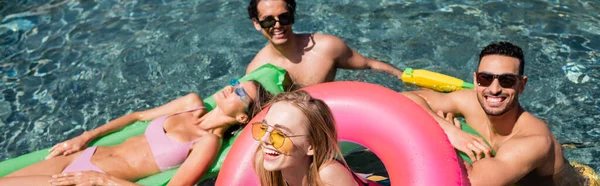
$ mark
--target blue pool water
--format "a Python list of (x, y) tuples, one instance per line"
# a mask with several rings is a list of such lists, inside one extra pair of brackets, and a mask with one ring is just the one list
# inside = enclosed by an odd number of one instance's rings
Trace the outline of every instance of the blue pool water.
[[(0, 2), (0, 161), (47, 147), (91, 129), (128, 112), (155, 107), (177, 97), (194, 91), (205, 97), (227, 83), (230, 78), (243, 76), (246, 66), (257, 51), (266, 44), (266, 40), (256, 31), (247, 17), (247, 0), (181, 0), (177, 1), (155, 0), (140, 1), (134, 0), (19, 0)], [(406, 1), (394, 0), (341, 0), (335, 1), (315, 0), (298, 2), (297, 20), (294, 28), (296, 32), (315, 32), (336, 35), (363, 55), (385, 61), (400, 68), (422, 68), (458, 77), (470, 81), (477, 62), (477, 55), (481, 48), (491, 42), (506, 40), (521, 46), (526, 54), (525, 74), (529, 77), (528, 85), (520, 101), (526, 109), (546, 122), (561, 143), (576, 147), (565, 150), (567, 159), (587, 164), (600, 171), (600, 26), (600, 2), (593, 0), (550, 1), (530, 0), (526, 1), (474, 0), (439, 1), (419, 0)], [(337, 80), (355, 80), (379, 84), (398, 91), (415, 90), (413, 86), (405, 85), (387, 74), (370, 71), (342, 71), (337, 74)], [(369, 166), (371, 160), (350, 157), (350, 163)], [(379, 166), (371, 166), (378, 167), (362, 172), (386, 172)]]

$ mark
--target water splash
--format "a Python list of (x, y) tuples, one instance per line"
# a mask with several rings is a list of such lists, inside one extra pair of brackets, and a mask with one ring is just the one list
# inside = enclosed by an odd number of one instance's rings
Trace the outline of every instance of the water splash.
[(591, 78), (584, 72), (586, 71), (586, 67), (582, 65), (571, 62), (563, 66), (562, 69), (566, 76), (568, 80), (576, 84), (580, 84), (588, 82)]

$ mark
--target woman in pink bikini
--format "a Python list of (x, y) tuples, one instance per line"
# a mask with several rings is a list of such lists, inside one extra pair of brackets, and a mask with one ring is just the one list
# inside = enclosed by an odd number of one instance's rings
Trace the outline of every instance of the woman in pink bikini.
[[(263, 186), (339, 185), (347, 186), (358, 185), (368, 185), (349, 170), (338, 147), (335, 123), (331, 112), (328, 107), (322, 100), (312, 98), (306, 91), (296, 91), (279, 94), (275, 97), (263, 121), (252, 124), (252, 135), (260, 144), (255, 155), (255, 169)], [(336, 161), (336, 156), (342, 159)]]
[[(220, 92), (214, 95), (216, 107), (208, 113), (204, 108), (202, 99), (196, 94), (192, 93), (174, 100), (159, 107), (144, 111), (131, 113), (116, 119), (96, 129), (85, 132), (79, 136), (56, 145), (50, 149), (51, 153), (45, 160), (17, 171), (0, 179), (0, 185), (23, 185), (27, 183), (33, 185), (77, 185), (81, 184), (98, 185), (133, 185), (131, 182), (178, 166), (181, 166), (168, 185), (193, 185), (198, 181), (216, 157), (219, 151), (224, 133), (232, 126), (246, 123), (260, 110), (262, 103), (270, 98), (270, 94), (257, 82), (251, 81), (241, 83), (234, 79), (231, 86), (227, 86)], [(89, 142), (98, 137), (120, 129), (139, 120), (153, 120), (148, 126), (144, 134), (129, 138), (121, 144), (114, 146), (86, 147)]]

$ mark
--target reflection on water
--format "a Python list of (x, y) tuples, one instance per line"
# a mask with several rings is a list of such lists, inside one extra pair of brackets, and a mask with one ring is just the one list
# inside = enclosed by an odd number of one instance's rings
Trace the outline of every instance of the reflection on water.
[[(247, 1), (238, 0), (154, 1), (120, 0), (99, 1), (95, 0), (64, 0), (60, 1), (0, 1), (0, 93), (0, 161), (49, 146), (105, 123), (111, 119), (132, 111), (154, 107), (192, 91), (206, 96), (227, 84), (228, 79), (243, 75), (245, 67), (266, 41), (252, 26), (245, 9)], [(526, 73), (529, 77), (528, 86), (521, 100), (525, 108), (548, 123), (560, 142), (578, 147), (566, 150), (567, 158), (590, 165), (600, 172), (600, 126), (600, 94), (598, 81), (600, 77), (600, 3), (595, 1), (531, 1), (517, 2), (481, 1), (318, 1), (298, 1), (297, 21), (293, 28), (298, 32), (319, 32), (338, 36), (363, 55), (389, 62), (398, 67), (423, 68), (470, 80), (477, 63), (476, 55), (482, 47), (493, 41), (508, 40), (522, 47), (526, 53)], [(336, 78), (340, 80), (356, 80), (380, 84), (398, 91), (415, 90), (386, 74), (370, 71), (341, 71)], [(374, 167), (370, 172), (382, 172), (381, 168)]]

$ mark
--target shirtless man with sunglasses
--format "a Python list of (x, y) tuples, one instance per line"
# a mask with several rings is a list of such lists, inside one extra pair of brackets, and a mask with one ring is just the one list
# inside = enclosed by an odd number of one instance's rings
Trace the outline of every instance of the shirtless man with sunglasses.
[[(563, 155), (561, 146), (544, 122), (523, 109), (519, 104), (518, 97), (523, 91), (527, 82), (527, 77), (523, 76), (524, 62), (523, 52), (519, 47), (507, 42), (491, 43), (480, 52), (478, 69), (473, 75), (475, 82), (475, 89), (458, 91), (446, 94), (425, 90), (403, 93), (423, 107), (436, 119), (447, 135), (452, 145), (458, 150), (467, 154), (474, 164), (464, 163), (468, 171), (469, 178), (473, 186), (484, 185), (509, 185), (513, 184), (524, 185), (584, 185), (584, 180), (577, 174)], [(460, 122), (452, 116), (461, 116), (465, 118), (466, 122), (488, 142), (490, 147), (478, 136), (460, 130)]]
[(400, 79), (402, 74), (402, 71), (386, 63), (364, 57), (354, 50), (349, 48), (342, 40), (334, 36), (323, 34), (297, 34), (293, 32), (292, 27), (294, 22), (296, 6), (295, 0), (251, 0), (248, 10), (249, 16), (253, 23), (256, 30), (260, 31), (269, 42), (264, 48), (260, 50), (248, 66), (246, 72), (248, 73), (261, 66), (268, 63), (278, 66), (287, 70), (297, 88), (314, 84), (333, 81), (334, 80), (337, 68), (350, 69), (372, 69), (386, 72), (395, 76)]

